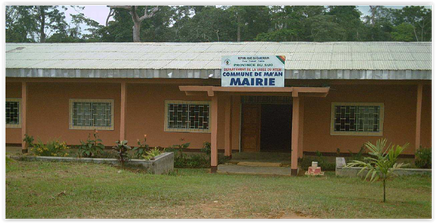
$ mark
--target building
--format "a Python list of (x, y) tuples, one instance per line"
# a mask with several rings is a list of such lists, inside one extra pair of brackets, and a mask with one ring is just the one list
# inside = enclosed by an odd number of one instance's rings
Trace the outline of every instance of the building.
[[(150, 146), (166, 146), (180, 144), (181, 140), (191, 143), (191, 148), (199, 149), (206, 140), (212, 144), (212, 172), (216, 170), (218, 149), (223, 150), (226, 156), (231, 156), (232, 152), (292, 151), (292, 173), (297, 172), (297, 158), (311, 152), (334, 153), (338, 150), (358, 152), (363, 143), (383, 137), (397, 144), (411, 143), (405, 154), (413, 155), (418, 146), (431, 147), (431, 43), (377, 42), (329, 42), (325, 43), (303, 42), (253, 42), (231, 43), (220, 42), (216, 43), (102, 43), (6, 44), (6, 144), (21, 144), (25, 133), (45, 141), (58, 137), (72, 145), (76, 145), (95, 129), (100, 130), (100, 135), (105, 145), (112, 145), (117, 140), (127, 139), (132, 145), (146, 133)], [(220, 87), (221, 59), (222, 55), (286, 55), (285, 72), (285, 87), (276, 88), (248, 87)]]

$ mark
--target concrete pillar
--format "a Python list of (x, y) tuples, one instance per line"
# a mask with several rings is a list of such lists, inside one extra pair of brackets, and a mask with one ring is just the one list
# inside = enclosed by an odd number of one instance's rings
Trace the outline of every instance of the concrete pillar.
[(231, 158), (232, 154), (232, 109), (232, 96), (228, 96), (227, 98), (226, 96), (225, 107), (225, 151), (224, 155)]
[(218, 137), (217, 139), (218, 129), (218, 97), (216, 94), (212, 96), (211, 111), (211, 124), (210, 122), (211, 130), (211, 173), (215, 173), (217, 172), (218, 158), (218, 150), (217, 145)]
[(23, 141), (27, 132), (27, 84), (26, 82), (22, 82), (21, 103), (21, 123), (22, 145), (22, 153), (27, 153), (28, 151), (28, 149), (25, 142)]
[(299, 125), (299, 150), (298, 157), (301, 158), (303, 157), (303, 143), (304, 119), (304, 98), (300, 97), (300, 111), (299, 115), (300, 120)]
[(299, 118), (300, 110), (300, 99), (297, 94), (296, 98), (293, 96), (292, 118), (292, 129), (291, 148), (292, 152), (291, 153), (291, 175), (295, 177), (298, 173), (298, 168), (299, 140), (299, 128), (300, 116)]
[(231, 136), (232, 144), (232, 150), (238, 150), (239, 152), (240, 144), (240, 131), (241, 125), (240, 127), (241, 122), (240, 117), (241, 119), (240, 109), (241, 111), (241, 102), (240, 95), (233, 95), (232, 98), (232, 138)]
[(417, 88), (417, 97), (416, 116), (416, 125), (415, 144), (415, 150), (418, 150), (421, 144), (421, 124), (422, 106), (423, 89), (423, 85), (421, 84), (419, 84)]
[(126, 84), (127, 83), (123, 82), (121, 84), (121, 96), (120, 115), (120, 141), (121, 141), (125, 140), (125, 126), (126, 108), (126, 95)]

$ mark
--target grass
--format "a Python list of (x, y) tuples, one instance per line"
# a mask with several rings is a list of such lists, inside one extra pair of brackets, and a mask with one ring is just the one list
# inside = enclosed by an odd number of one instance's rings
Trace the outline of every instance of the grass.
[(345, 178), (335, 177), (333, 173), (328, 173), (326, 177), (286, 177), (209, 174), (207, 169), (177, 169), (176, 173), (168, 175), (153, 175), (137, 172), (122, 170), (106, 165), (78, 163), (22, 162), (9, 160), (6, 169), (6, 218), (213, 218), (279, 218), (300, 215), (321, 218), (431, 218), (431, 177), (399, 177), (387, 183), (387, 203), (382, 203), (382, 188), (380, 183), (368, 183), (356, 178)]

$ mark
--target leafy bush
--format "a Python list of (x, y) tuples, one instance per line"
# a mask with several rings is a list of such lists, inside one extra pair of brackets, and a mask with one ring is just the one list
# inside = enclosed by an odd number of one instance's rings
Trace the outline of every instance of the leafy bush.
[(118, 158), (118, 154), (116, 152), (109, 150), (103, 150), (102, 152), (98, 153), (98, 158)]
[(305, 170), (307, 170), (309, 166), (313, 165), (312, 164), (312, 161), (314, 161), (318, 162), (318, 166), (319, 166), (323, 169), (321, 170), (328, 171), (335, 170), (335, 163), (329, 162), (328, 162), (322, 154), (321, 152), (317, 151), (316, 150), (316, 155), (315, 157), (311, 156), (310, 157), (306, 156), (302, 156), (304, 157), (299, 159), (300, 167)]
[(211, 143), (209, 142), (204, 142), (203, 145), (203, 149), (202, 147), (201, 151), (208, 155), (212, 154), (211, 153)]
[(55, 139), (56, 140), (48, 141), (45, 145), (40, 139), (37, 144), (33, 144), (33, 148), (31, 150), (35, 155), (40, 156), (56, 156), (65, 157), (69, 155), (66, 150), (70, 149), (69, 148), (66, 144), (65, 142), (60, 143), (59, 140)]
[(30, 135), (25, 134), (25, 139), (24, 137), (23, 142), (27, 143), (26, 144), (26, 148), (30, 146), (33, 146), (34, 139), (33, 136), (28, 136)]
[(117, 158), (120, 162), (122, 167), (124, 167), (124, 162), (128, 160), (128, 155), (127, 151), (132, 149), (131, 148), (131, 147), (127, 145), (128, 141), (126, 140), (122, 140), (124, 141), (116, 141), (116, 146), (112, 147), (117, 153), (118, 154)]
[(194, 154), (188, 155), (184, 154), (183, 156), (175, 156), (174, 165), (177, 168), (205, 168), (210, 167), (210, 161), (208, 157), (206, 155), (202, 154)]
[(157, 147), (156, 148), (150, 149), (150, 150), (146, 152), (146, 154), (142, 156), (144, 159), (149, 160), (154, 160), (155, 157), (161, 154), (162, 154), (163, 151), (161, 150)]
[(149, 149), (149, 147), (146, 143), (146, 135), (144, 135), (144, 141), (142, 144), (141, 142), (138, 138), (137, 142), (138, 146), (133, 148), (133, 150), (135, 153), (134, 157), (138, 158), (144, 158), (142, 157), (148, 155), (146, 154)]
[(350, 161), (357, 160), (361, 161), (365, 158), (364, 157), (363, 155), (365, 151), (365, 147), (364, 145), (360, 148), (359, 152), (354, 154), (351, 150), (349, 150), (350, 154)]
[(209, 159), (202, 154), (194, 154), (189, 156), (189, 159), (186, 159), (185, 163), (186, 167), (191, 168), (205, 168), (210, 167), (210, 164)]
[(420, 147), (415, 154), (416, 158), (415, 159), (415, 166), (419, 168), (431, 168), (431, 152), (432, 154), (431, 148), (426, 148)]
[(98, 132), (96, 129), (93, 135), (94, 139), (91, 139), (91, 134), (88, 135), (88, 138), (85, 143), (85, 141), (80, 140), (81, 145), (79, 147), (79, 156), (88, 157), (94, 157), (103, 152), (103, 149), (106, 147), (102, 144), (102, 140), (98, 138)]

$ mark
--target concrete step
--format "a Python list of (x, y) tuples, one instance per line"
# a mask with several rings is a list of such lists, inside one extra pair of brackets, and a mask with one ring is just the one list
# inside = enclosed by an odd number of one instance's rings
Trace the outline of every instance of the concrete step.
[(281, 162), (250, 162), (244, 161), (246, 162), (238, 162), (237, 165), (242, 166), (261, 167), (279, 167), (283, 166)]
[(221, 164), (223, 165), (218, 165), (218, 169), (217, 172), (223, 174), (240, 174), (261, 175), (271, 175), (286, 176), (290, 176), (291, 172), (291, 171), (290, 167), (272, 167), (250, 166), (243, 166), (227, 164)]

